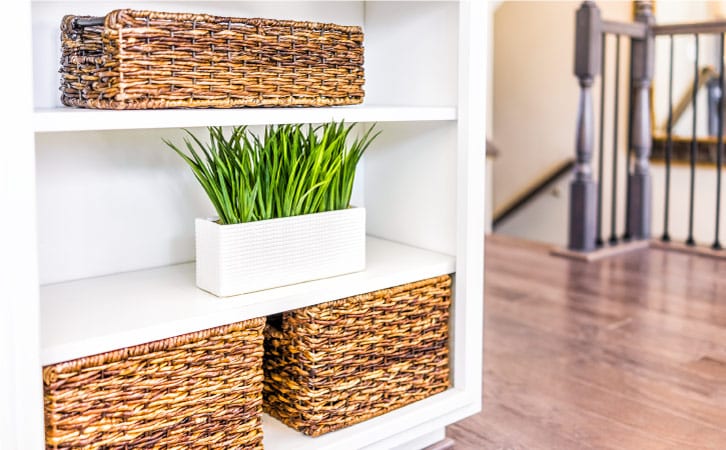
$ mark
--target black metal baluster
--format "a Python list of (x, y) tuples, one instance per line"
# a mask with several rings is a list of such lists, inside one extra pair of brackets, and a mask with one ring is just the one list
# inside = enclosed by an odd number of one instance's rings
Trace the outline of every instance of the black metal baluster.
[(618, 123), (619, 101), (620, 57), (620, 35), (616, 35), (615, 77), (613, 117), (613, 158), (612, 181), (612, 196), (611, 201), (612, 205), (611, 212), (611, 234), (609, 242), (612, 245), (617, 243), (618, 239), (616, 232), (617, 202), (617, 186), (618, 152)]
[(697, 123), (697, 96), (699, 77), (699, 35), (695, 33), (695, 51), (694, 76), (692, 98), (692, 137), (690, 149), (690, 192), (689, 215), (689, 229), (686, 244), (690, 246), (695, 246), (695, 241), (693, 235), (694, 209), (695, 191), (695, 165), (697, 153), (696, 127)]
[(664, 230), (661, 240), (668, 243), (671, 239), (669, 233), (669, 212), (670, 190), (671, 161), (672, 155), (672, 139), (673, 85), (673, 72), (674, 36), (670, 34), (670, 48), (668, 96), (668, 115), (665, 156), (666, 163), (665, 184), (664, 224)]
[(718, 108), (717, 115), (718, 119), (717, 164), (716, 208), (715, 212), (716, 216), (715, 221), (715, 239), (712, 248), (715, 250), (721, 250), (722, 248), (719, 238), (720, 216), (721, 188), (721, 179), (723, 151), (723, 135), (724, 121), (723, 117), (724, 95), (724, 33), (720, 33), (720, 48), (719, 57), (720, 61), (719, 78), (719, 86), (720, 94), (718, 102)]
[(604, 128), (605, 106), (606, 67), (606, 47), (607, 35), (603, 33), (602, 37), (601, 58), (601, 81), (600, 104), (599, 133), (598, 185), (597, 200), (596, 245), (601, 248), (603, 244), (602, 229), (602, 197), (604, 160)]

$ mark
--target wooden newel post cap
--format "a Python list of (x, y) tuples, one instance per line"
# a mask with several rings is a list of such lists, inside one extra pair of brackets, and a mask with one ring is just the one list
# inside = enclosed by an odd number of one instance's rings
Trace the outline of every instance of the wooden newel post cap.
[(631, 78), (635, 84), (644, 83), (648, 85), (653, 78), (654, 70), (654, 53), (655, 49), (652, 28), (655, 23), (655, 19), (652, 10), (652, 1), (638, 1), (636, 4), (636, 21), (645, 24), (647, 28), (646, 37), (643, 39), (633, 39), (632, 54), (633, 68), (632, 66)]
[(653, 11), (653, 0), (635, 0), (635, 6), (636, 16), (645, 15), (651, 15), (652, 17)]
[(594, 2), (588, 1), (584, 1), (576, 12), (575, 49), (574, 74), (582, 80), (587, 80), (591, 81), (600, 71), (601, 48), (602, 36), (601, 17), (600, 10)]

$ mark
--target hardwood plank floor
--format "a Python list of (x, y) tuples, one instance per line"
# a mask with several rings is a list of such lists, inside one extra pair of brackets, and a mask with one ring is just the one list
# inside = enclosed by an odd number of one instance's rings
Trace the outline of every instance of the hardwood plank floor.
[(483, 394), (483, 412), (449, 427), (446, 434), (456, 441), (455, 449), (703, 449), (726, 450), (726, 261), (648, 248), (588, 264), (549, 255), (547, 246), (499, 236), (487, 237)]

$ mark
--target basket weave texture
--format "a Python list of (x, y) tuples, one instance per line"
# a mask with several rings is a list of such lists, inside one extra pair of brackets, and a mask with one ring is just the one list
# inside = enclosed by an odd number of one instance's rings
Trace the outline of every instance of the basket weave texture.
[(361, 27), (309, 22), (222, 17), (200, 14), (170, 13), (121, 9), (106, 14), (104, 26), (75, 26), (76, 19), (90, 19), (88, 16), (64, 16), (61, 26), (61, 101), (68, 106), (105, 109), (208, 108), (229, 108), (247, 106), (331, 106), (363, 103), (363, 33)]
[(264, 410), (287, 425), (310, 436), (316, 436), (360, 422), (445, 390), (449, 387), (448, 326), (452, 279), (447, 275), (300, 309), (269, 318), (265, 333), (265, 367)]
[(221, 327), (43, 367), (46, 440), (46, 449), (130, 449), (134, 448), (173, 449), (189, 448), (220, 449), (262, 449), (262, 429), (261, 424), (263, 375), (262, 366), (264, 317)]

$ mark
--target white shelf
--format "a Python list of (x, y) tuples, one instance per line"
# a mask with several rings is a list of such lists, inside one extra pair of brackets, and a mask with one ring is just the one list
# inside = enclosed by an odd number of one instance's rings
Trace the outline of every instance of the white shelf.
[(195, 287), (194, 263), (183, 264), (43, 286), (40, 290), (41, 312), (41, 363), (47, 365), (209, 328), (381, 289), (436, 276), (456, 272), (454, 257), (370, 237), (366, 245), (367, 269), (361, 272), (227, 298), (218, 298)]
[(394, 122), (445, 121), (456, 120), (457, 116), (456, 108), (452, 106), (414, 106), (357, 105), (349, 106), (314, 108), (248, 108), (226, 109), (177, 109), (155, 110), (125, 110), (121, 111), (84, 109), (65, 107), (35, 109), (33, 124), (35, 132), (54, 132), (77, 131), (195, 127), (207, 126), (256, 125), (298, 123), (323, 123), (331, 120), (352, 122)]
[(430, 423), (433, 411), (438, 416), (444, 416), (452, 414), (459, 418), (465, 417), (471, 412), (461, 411), (461, 404), (466, 402), (466, 393), (453, 387), (446, 391), (395, 410), (388, 413), (342, 429), (313, 438), (305, 435), (285, 425), (276, 419), (266, 414), (262, 415), (263, 431), (263, 444), (266, 449), (325, 450), (363, 448), (367, 450), (371, 448), (391, 448), (390, 443), (381, 442), (381, 437), (387, 434), (383, 430), (394, 429), (402, 431), (418, 426), (435, 428), (442, 425), (438, 423)]

